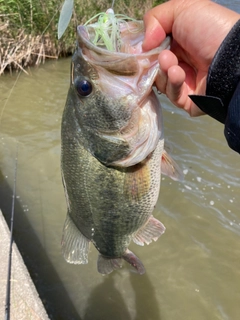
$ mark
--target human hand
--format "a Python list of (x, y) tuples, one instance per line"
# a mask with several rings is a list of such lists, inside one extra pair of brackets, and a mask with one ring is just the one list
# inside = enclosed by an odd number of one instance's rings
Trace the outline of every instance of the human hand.
[(207, 73), (210, 65), (215, 54), (221, 43), (232, 27), (240, 18), (239, 14), (215, 3), (208, 0), (171, 0), (152, 9), (145, 14), (144, 21), (146, 30), (145, 37), (143, 44), (143, 50), (146, 51), (158, 46), (163, 41), (167, 34), (172, 33), (173, 41), (171, 47), (171, 51), (167, 50), (162, 51), (159, 56), (160, 71), (156, 81), (157, 88), (163, 93), (165, 93), (172, 103), (185, 110), (192, 116), (197, 116), (204, 113), (192, 102), (188, 95), (195, 94), (205, 94)]

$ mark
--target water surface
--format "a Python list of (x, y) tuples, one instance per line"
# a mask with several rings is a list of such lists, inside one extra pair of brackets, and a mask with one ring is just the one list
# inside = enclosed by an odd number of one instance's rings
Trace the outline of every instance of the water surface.
[[(239, 205), (240, 183), (239, 155), (228, 148), (223, 135), (223, 126), (207, 116), (191, 120), (188, 115), (172, 106), (163, 96), (160, 97), (164, 111), (165, 136), (174, 158), (184, 171), (185, 178), (183, 182), (175, 182), (166, 177), (162, 178), (161, 193), (153, 215), (163, 222), (167, 229), (165, 234), (155, 243), (142, 247), (132, 244), (130, 248), (141, 258), (147, 271), (145, 275), (140, 276), (134, 272), (128, 264), (124, 264), (124, 268), (107, 276), (102, 276), (96, 271), (97, 250), (92, 246), (88, 265), (76, 266), (67, 264), (62, 257), (60, 245), (62, 229), (66, 213), (66, 207), (61, 180), (60, 167), (60, 123), (69, 84), (70, 59), (46, 63), (38, 69), (31, 69), (29, 75), (21, 74), (16, 83), (16, 76), (5, 75), (0, 78), (0, 171), (0, 206), (9, 222), (16, 153), (16, 148), (18, 144), (17, 183), (17, 195), (14, 236), (42, 299), (52, 319), (114, 320), (238, 320), (240, 312), (240, 223)], [(239, 6), (239, 1), (234, 1), (234, 5)]]

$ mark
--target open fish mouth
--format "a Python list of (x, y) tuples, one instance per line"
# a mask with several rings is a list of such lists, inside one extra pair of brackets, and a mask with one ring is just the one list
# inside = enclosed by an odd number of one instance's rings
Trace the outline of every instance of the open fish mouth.
[[(170, 37), (166, 38), (159, 47), (153, 49), (147, 52), (142, 52), (142, 43), (144, 38), (143, 21), (134, 21), (126, 22), (121, 22), (119, 26), (118, 41), (119, 45), (111, 46), (109, 51), (109, 45), (104, 45), (100, 40), (99, 43), (95, 40), (96, 36), (96, 26), (98, 23), (89, 25), (77, 26), (78, 44), (85, 61), (96, 67), (99, 77), (99, 84), (102, 84), (101, 89), (104, 92), (115, 98), (115, 89), (120, 87), (120, 93), (118, 89), (118, 97), (122, 92), (122, 97), (131, 92), (137, 96), (137, 102), (141, 103), (144, 98), (152, 91), (152, 86), (159, 71), (158, 56), (162, 50), (169, 48), (170, 44)], [(111, 86), (108, 85), (106, 73), (111, 77)], [(107, 37), (106, 43), (112, 41)]]
[(115, 15), (111, 9), (104, 13), (100, 14), (97, 22), (93, 23), (88, 22), (84, 25), (77, 28), (78, 42), (80, 53), (85, 61), (95, 69), (97, 76), (95, 76), (94, 82), (97, 88), (111, 99), (121, 101), (128, 109), (132, 113), (132, 118), (128, 125), (120, 128), (120, 130), (110, 132), (102, 129), (98, 129), (98, 134), (102, 135), (103, 139), (112, 140), (125, 140), (129, 145), (129, 153), (125, 158), (109, 163), (113, 165), (126, 167), (134, 165), (144, 160), (156, 147), (159, 139), (163, 138), (163, 130), (161, 108), (158, 100), (152, 90), (153, 85), (159, 70), (158, 60), (158, 56), (161, 51), (169, 47), (171, 38), (167, 38), (159, 47), (147, 52), (142, 52), (142, 44), (144, 37), (144, 29), (143, 22), (132, 19), (122, 15)]
[[(157, 69), (158, 67), (157, 55), (164, 49), (169, 48), (170, 44), (170, 37), (167, 37), (160, 46), (147, 52), (143, 52), (142, 45), (144, 38), (144, 28), (143, 21), (132, 19), (124, 15), (115, 15), (112, 9), (108, 9), (106, 13), (101, 13), (97, 22), (91, 24), (87, 22), (83, 25), (77, 26), (78, 40), (79, 44), (82, 49), (83, 53), (87, 55), (89, 60), (100, 66), (104, 67), (108, 70), (111, 70), (123, 75), (130, 76), (135, 74), (138, 64), (132, 62), (129, 66), (129, 62), (127, 59), (134, 57), (141, 60), (141, 65), (144, 69), (148, 69), (154, 65)], [(121, 62), (121, 70), (117, 71), (118, 65)], [(122, 62), (124, 59), (124, 65)], [(129, 19), (130, 21), (124, 20)]]
[[(100, 49), (105, 49), (112, 52), (130, 53), (132, 54), (137, 53), (141, 53), (142, 50), (141, 43), (144, 37), (144, 28), (143, 21), (139, 21), (122, 14), (114, 14), (114, 11), (112, 9), (108, 9), (105, 13), (101, 13), (92, 18), (85, 23), (84, 27), (88, 28), (87, 29), (88, 37), (91, 43)], [(98, 18), (97, 22), (91, 23), (97, 16)]]

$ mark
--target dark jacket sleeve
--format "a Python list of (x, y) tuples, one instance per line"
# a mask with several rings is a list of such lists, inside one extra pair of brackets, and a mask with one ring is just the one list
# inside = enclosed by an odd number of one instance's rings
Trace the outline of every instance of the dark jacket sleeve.
[(225, 126), (224, 134), (230, 147), (237, 152), (240, 153), (240, 19), (230, 31), (222, 43), (215, 55), (208, 72), (206, 91), (206, 96), (194, 95), (189, 96), (196, 105), (204, 112), (210, 116), (224, 124)]

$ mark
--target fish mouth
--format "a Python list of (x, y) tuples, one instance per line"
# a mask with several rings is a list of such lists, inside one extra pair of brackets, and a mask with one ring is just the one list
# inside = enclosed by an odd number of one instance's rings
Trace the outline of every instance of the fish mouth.
[(122, 30), (120, 30), (122, 45), (120, 51), (110, 51), (104, 46), (100, 47), (94, 44), (93, 40), (96, 35), (93, 27), (81, 25), (77, 27), (78, 42), (80, 53), (86, 62), (95, 68), (98, 75), (97, 86), (105, 94), (114, 99), (124, 99), (131, 111), (137, 105), (141, 105), (145, 98), (152, 90), (153, 84), (159, 71), (158, 55), (163, 50), (169, 48), (171, 40), (168, 36), (159, 47), (153, 49), (147, 52), (142, 52), (142, 43), (144, 38), (143, 21), (137, 21), (135, 22), (128, 22), (127, 27), (124, 25)]
[[(117, 28), (118, 32), (107, 34), (107, 29), (105, 29), (105, 36), (101, 36), (96, 24), (84, 25), (79, 25), (77, 28), (77, 33), (79, 37), (79, 40), (83, 42), (88, 48), (97, 52), (100, 54), (106, 54), (110, 52), (111, 54), (126, 55), (126, 54), (135, 55), (143, 53), (142, 50), (142, 44), (144, 37), (144, 28), (143, 21), (132, 21), (128, 22), (124, 21), (124, 23), (118, 23)], [(99, 39), (104, 39), (101, 41), (97, 40)], [(111, 30), (113, 28), (108, 28)]]
[(97, 43), (98, 34), (96, 30), (96, 24), (84, 25), (77, 26), (77, 39), (80, 53), (87, 63), (91, 64), (95, 69), (99, 77), (97, 85), (101, 91), (114, 99), (126, 97), (130, 98), (127, 102), (131, 110), (131, 105), (137, 104), (139, 105), (152, 90), (152, 86), (155, 80), (159, 70), (158, 56), (161, 51), (170, 47), (171, 38), (167, 37), (158, 47), (143, 53), (142, 46), (143, 40), (145, 35), (143, 21), (125, 21), (118, 24), (119, 34), (117, 38), (120, 42), (119, 46), (115, 45), (115, 50), (109, 50), (108, 45), (103, 42)]
[[(121, 48), (117, 51), (110, 51), (104, 46), (97, 46), (93, 40), (96, 36), (94, 28), (90, 26), (78, 26), (77, 29), (79, 51), (85, 61), (95, 68), (98, 78), (93, 80), (99, 90), (112, 99), (121, 101), (128, 109), (132, 114), (131, 121), (117, 132), (98, 132), (102, 137), (110, 141), (115, 140), (125, 140), (129, 145), (130, 153), (122, 159), (114, 161), (107, 164), (110, 165), (124, 167), (132, 166), (145, 160), (155, 149), (160, 139), (163, 139), (163, 130), (161, 108), (159, 101), (152, 91), (152, 87), (159, 71), (158, 56), (160, 52), (170, 46), (170, 38), (166, 38), (160, 46), (147, 52), (143, 52), (142, 47), (142, 43), (144, 38), (143, 21), (129, 22), (126, 29), (121, 30), (122, 43)], [(140, 30), (137, 32), (131, 32), (131, 30)]]
[[(126, 34), (126, 30), (123, 31), (121, 51), (110, 51), (104, 46), (99, 47), (93, 43), (94, 33), (94, 29), (90, 27), (81, 25), (77, 27), (78, 43), (84, 57), (88, 61), (96, 66), (101, 67), (115, 75), (130, 76), (136, 75), (139, 70), (139, 67), (143, 69), (150, 69), (154, 67), (158, 70), (158, 61), (157, 57), (162, 50), (169, 48), (170, 44), (170, 37), (167, 37), (160, 46), (147, 52), (142, 52), (142, 44), (144, 37), (144, 32), (142, 31), (143, 25), (143, 21), (138, 21), (140, 32), (131, 34), (131, 30), (136, 28), (136, 21), (133, 28), (131, 23), (128, 24), (128, 33)], [(129, 39), (127, 36), (130, 34)]]

